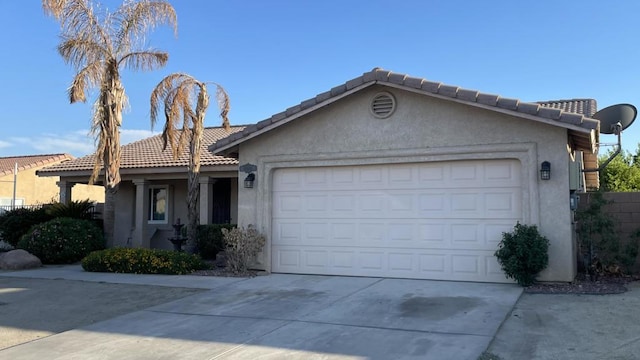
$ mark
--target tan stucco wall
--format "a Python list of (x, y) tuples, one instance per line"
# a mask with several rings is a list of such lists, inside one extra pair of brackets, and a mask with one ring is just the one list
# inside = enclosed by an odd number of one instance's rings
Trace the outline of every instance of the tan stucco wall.
[[(38, 177), (35, 172), (43, 167), (37, 167), (17, 172), (16, 198), (24, 199), (24, 205), (34, 205), (59, 201), (59, 188), (57, 184), (59, 177)], [(90, 186), (82, 184), (78, 184), (73, 187), (72, 196), (72, 200), (83, 200), (88, 199), (100, 203), (104, 202), (104, 188), (100, 186)], [(14, 177), (12, 173), (11, 174), (0, 177), (0, 197), (5, 198), (13, 198)], [(47, 164), (48, 167), (54, 163)]]
[[(520, 160), (523, 173), (523, 222), (538, 225), (542, 234), (548, 237), (551, 243), (549, 266), (540, 276), (543, 281), (571, 281), (575, 275), (575, 254), (569, 205), (567, 131), (561, 128), (402, 90), (376, 86), (359, 92), (241, 144), (239, 150), (241, 164), (250, 163), (258, 165), (254, 189), (245, 189), (241, 184), (246, 174), (239, 172), (238, 223), (243, 226), (253, 224), (267, 236), (268, 242), (260, 262), (263, 269), (270, 270), (270, 233), (271, 203), (270, 182), (273, 171), (279, 167), (318, 166), (439, 161), (469, 159), (497, 159), (512, 158)], [(380, 91), (390, 91), (397, 99), (397, 109), (388, 119), (378, 119), (369, 114), (370, 99)], [(552, 164), (552, 180), (539, 181), (539, 164), (546, 160)]]

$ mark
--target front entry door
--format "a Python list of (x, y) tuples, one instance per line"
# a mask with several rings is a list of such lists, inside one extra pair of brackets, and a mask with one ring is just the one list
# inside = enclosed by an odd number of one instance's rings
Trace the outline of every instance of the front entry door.
[(230, 205), (231, 179), (227, 178), (220, 179), (217, 179), (213, 186), (212, 224), (230, 223), (231, 217)]

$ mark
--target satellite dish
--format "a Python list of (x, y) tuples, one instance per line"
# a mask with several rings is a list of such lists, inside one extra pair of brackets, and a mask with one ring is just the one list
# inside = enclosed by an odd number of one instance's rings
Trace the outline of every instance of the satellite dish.
[(617, 135), (618, 140), (617, 144), (614, 144), (615, 148), (614, 152), (610, 154), (609, 158), (602, 162), (598, 168), (592, 169), (583, 169), (582, 172), (598, 172), (603, 170), (621, 151), (621, 132), (630, 126), (634, 121), (637, 115), (637, 111), (636, 107), (630, 104), (617, 104), (605, 108), (595, 113), (592, 118), (600, 121), (600, 132), (604, 134), (613, 134)]
[(617, 104), (605, 108), (595, 113), (592, 118), (599, 120), (601, 125), (600, 128), (600, 132), (604, 134), (617, 134), (630, 126), (637, 116), (637, 111), (636, 107), (630, 104)]

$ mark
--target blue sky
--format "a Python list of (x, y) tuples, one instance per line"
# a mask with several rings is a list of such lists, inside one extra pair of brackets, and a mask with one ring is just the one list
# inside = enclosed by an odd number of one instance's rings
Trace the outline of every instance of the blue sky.
[[(124, 73), (123, 80), (130, 103), (123, 122), (122, 141), (126, 143), (152, 134), (149, 119), (149, 94), (160, 79), (173, 72), (186, 72), (203, 81), (214, 81), (224, 85), (231, 98), (230, 121), (234, 125), (255, 123), (376, 67), (444, 83), (528, 101), (579, 98), (595, 98), (600, 108), (619, 103), (630, 103), (640, 107), (639, 55), (640, 51), (640, 23), (637, 19), (640, 2), (624, 1), (509, 1), (425, 0), (385, 1), (373, 0), (327, 1), (279, 0), (257, 1), (173, 0), (178, 16), (178, 37), (174, 37), (169, 29), (158, 29), (147, 40), (151, 47), (168, 51), (171, 59), (165, 68), (149, 73)], [(0, 44), (2, 48), (0, 82), (1, 123), (0, 156), (67, 152), (79, 157), (93, 151), (93, 140), (88, 135), (93, 97), (85, 104), (68, 104), (66, 91), (74, 72), (57, 54), (58, 24), (43, 14), (40, 1), (0, 1)], [(635, 151), (640, 138), (639, 121), (623, 133), (624, 149)], [(216, 111), (211, 107), (206, 122), (207, 127), (220, 124)], [(106, 0), (103, 4), (114, 10), (120, 1)]]

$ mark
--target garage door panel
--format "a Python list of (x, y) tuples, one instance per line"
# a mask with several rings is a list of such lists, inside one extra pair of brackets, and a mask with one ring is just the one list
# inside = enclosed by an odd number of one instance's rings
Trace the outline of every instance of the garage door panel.
[(506, 281), (503, 274), (493, 255), (504, 232), (511, 230), (516, 222), (521, 221), (522, 203), (520, 164), (514, 160), (478, 160), (412, 164), (278, 169), (273, 174), (272, 245), (272, 271), (297, 273), (465, 280), (476, 281)]
[(309, 194), (298, 193), (294, 191), (274, 193), (273, 219), (335, 218), (344, 218), (363, 217), (372, 219), (397, 218), (401, 219), (410, 218), (416, 219), (425, 218), (513, 218), (520, 217), (521, 205), (521, 200), (518, 189), (513, 188), (494, 190), (482, 194), (470, 189), (460, 189), (453, 193), (442, 190), (435, 192), (431, 190), (414, 191), (408, 190), (388, 190), (384, 192), (361, 191), (357, 193), (336, 192), (330, 194), (320, 195), (315, 193)]
[(365, 250), (357, 248), (328, 249), (307, 249), (276, 247), (274, 251), (274, 258), (273, 271), (279, 273), (323, 274), (330, 275), (392, 277), (405, 278), (445, 280), (506, 282), (506, 279), (492, 253), (493, 252), (476, 252), (462, 251), (455, 253), (435, 250), (413, 251), (409, 250), (379, 251), (375, 249)]
[(366, 219), (308, 219), (303, 221), (280, 221), (274, 224), (273, 239), (273, 245), (324, 246), (340, 247), (345, 246), (378, 247), (392, 249), (396, 247), (422, 249), (466, 249), (489, 250), (495, 251), (503, 233), (511, 230), (518, 219), (500, 220), (487, 220), (481, 223), (474, 220), (456, 219), (414, 221), (409, 218), (401, 221), (390, 219), (373, 222)]

